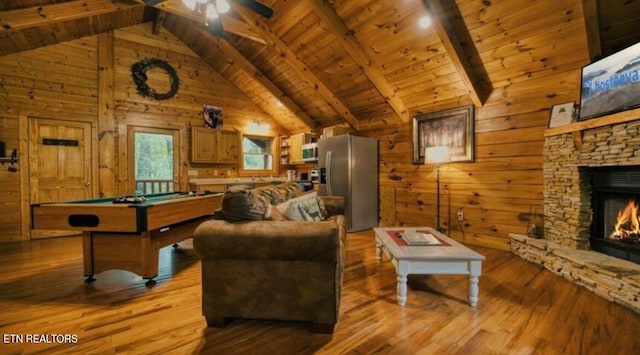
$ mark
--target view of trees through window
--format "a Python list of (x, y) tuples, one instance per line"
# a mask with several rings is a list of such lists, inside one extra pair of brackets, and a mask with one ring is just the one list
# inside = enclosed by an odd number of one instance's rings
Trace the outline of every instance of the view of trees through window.
[(243, 170), (273, 170), (273, 158), (272, 147), (273, 139), (269, 137), (243, 136), (242, 146), (243, 158)]
[(173, 159), (174, 154), (173, 149), (173, 136), (169, 134), (160, 134), (154, 133), (136, 132), (134, 135), (136, 194), (142, 194), (166, 192), (173, 192), (173, 186), (174, 166)]

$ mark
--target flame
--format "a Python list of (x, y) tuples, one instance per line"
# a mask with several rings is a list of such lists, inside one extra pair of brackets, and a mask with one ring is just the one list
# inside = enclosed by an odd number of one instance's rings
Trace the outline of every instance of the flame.
[(640, 234), (640, 221), (638, 217), (638, 212), (639, 208), (637, 202), (634, 200), (630, 200), (624, 209), (618, 212), (616, 223), (613, 231), (609, 238), (621, 240), (626, 239), (633, 239), (633, 236)]

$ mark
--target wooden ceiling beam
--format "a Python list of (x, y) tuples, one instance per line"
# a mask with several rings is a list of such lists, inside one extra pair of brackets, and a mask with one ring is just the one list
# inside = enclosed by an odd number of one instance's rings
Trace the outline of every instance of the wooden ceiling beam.
[(255, 30), (251, 26), (244, 22), (232, 17), (228, 16), (223, 16), (222, 18), (223, 26), (224, 30), (242, 37), (246, 38), (264, 45), (268, 45), (267, 44), (266, 40), (259, 36)]
[(166, 15), (166, 12), (162, 10), (156, 9), (156, 11), (153, 22), (152, 32), (154, 35), (158, 35), (162, 26), (163, 26)]
[(409, 113), (405, 105), (397, 94), (397, 90), (389, 83), (381, 69), (373, 63), (373, 61), (365, 51), (362, 45), (354, 36), (354, 34), (330, 5), (326, 1), (320, 0), (306, 0), (320, 19), (327, 24), (329, 29), (341, 42), (343, 47), (364, 73), (404, 123), (409, 120)]
[[(489, 79), (487, 78), (483, 68), (474, 68), (470, 61), (471, 53), (462, 47), (462, 43), (467, 42), (470, 47), (473, 43), (468, 33), (468, 29), (454, 25), (452, 16), (448, 15), (446, 8), (450, 6), (452, 10), (458, 11), (454, 1), (453, 5), (449, 0), (423, 0), (423, 3), (432, 21), (432, 25), (443, 44), (464, 85), (468, 90), (472, 101), (476, 107), (482, 107), (490, 95), (492, 90)], [(469, 37), (463, 38), (465, 34)]]
[[(234, 34), (254, 41), (265, 45), (268, 43), (262, 38), (261, 38), (253, 28), (244, 22), (230, 16), (223, 16), (221, 17), (224, 30)], [(165, 1), (151, 7), (176, 15), (204, 24), (204, 16), (201, 14), (185, 6), (182, 1)], [(141, 4), (142, 0), (138, 0)]]
[(44, 25), (57, 22), (73, 20), (93, 16), (101, 15), (141, 6), (140, 4), (132, 1), (126, 2), (116, 2), (112, 0), (95, 0), (93, 1), (72, 1), (54, 4), (0, 12), (0, 24), (3, 31), (21, 30), (22, 29)]
[(264, 38), (267, 40), (267, 44), (275, 49), (279, 53), (281, 58), (293, 69), (300, 78), (317, 91), (320, 96), (337, 112), (344, 121), (357, 131), (359, 126), (359, 121), (351, 112), (322, 81), (318, 79), (315, 75), (289, 47), (275, 34), (270, 29), (262, 19), (257, 17), (253, 13), (241, 6), (236, 6), (232, 3), (233, 10), (242, 17), (249, 25), (254, 25), (254, 29)]
[(593, 60), (600, 57), (602, 53), (599, 25), (599, 20), (597, 2), (596, 0), (584, 0), (582, 1), (587, 40), (587, 42), (590, 59)]
[(273, 96), (282, 103), (284, 107), (285, 107), (297, 117), (308, 127), (312, 130), (315, 130), (318, 126), (314, 120), (292, 100), (278, 88), (278, 86), (271, 81), (245, 57), (227, 41), (221, 38), (216, 38), (217, 45), (224, 54), (232, 61), (232, 65), (235, 65), (252, 78)]

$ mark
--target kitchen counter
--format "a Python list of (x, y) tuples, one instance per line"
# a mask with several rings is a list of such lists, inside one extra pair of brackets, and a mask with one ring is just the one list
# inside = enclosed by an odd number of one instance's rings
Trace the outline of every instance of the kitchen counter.
[(275, 177), (267, 178), (254, 178), (237, 177), (233, 178), (194, 178), (189, 180), (189, 186), (191, 191), (202, 192), (206, 191), (211, 192), (224, 192), (228, 187), (239, 185), (247, 185), (251, 187), (256, 187), (285, 182), (286, 178)]
[(198, 184), (196, 185), (205, 184), (224, 184), (261, 182), (272, 183), (278, 183), (287, 181), (285, 177), (231, 177), (229, 178), (193, 178), (189, 179), (189, 184)]

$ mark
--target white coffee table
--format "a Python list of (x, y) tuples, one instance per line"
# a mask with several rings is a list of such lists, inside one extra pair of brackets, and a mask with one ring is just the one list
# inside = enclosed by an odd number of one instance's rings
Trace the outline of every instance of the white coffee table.
[(407, 297), (407, 275), (412, 274), (458, 274), (469, 275), (469, 285), (468, 292), (469, 304), (473, 307), (477, 306), (479, 288), (478, 281), (481, 274), (481, 264), (485, 257), (430, 227), (410, 227), (417, 230), (431, 233), (443, 242), (443, 245), (419, 246), (408, 246), (403, 243), (397, 234), (408, 228), (398, 227), (388, 227), (386, 228), (374, 228), (375, 236), (377, 262), (381, 262), (383, 252), (390, 258), (396, 270), (397, 276), (397, 297), (399, 306), (405, 306)]

